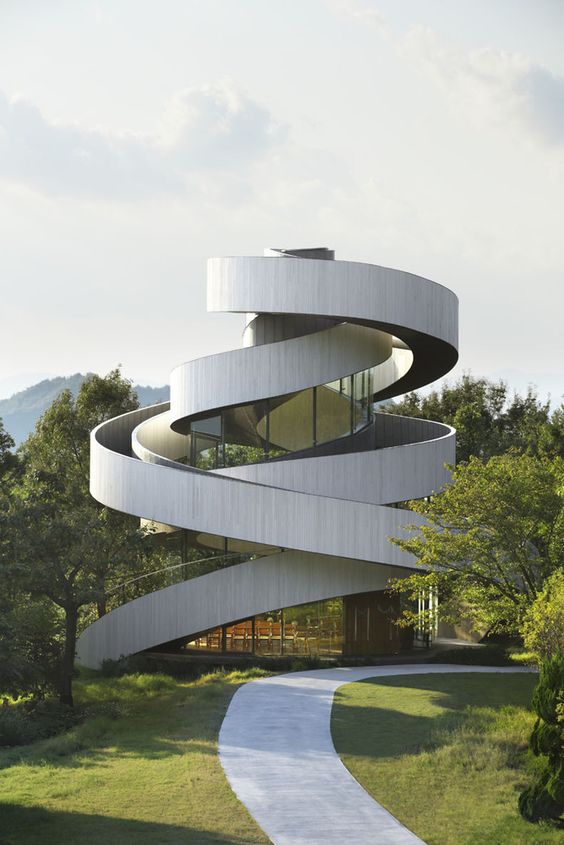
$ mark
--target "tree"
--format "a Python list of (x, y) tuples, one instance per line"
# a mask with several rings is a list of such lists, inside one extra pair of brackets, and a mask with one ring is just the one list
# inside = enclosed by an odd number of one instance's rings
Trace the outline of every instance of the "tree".
[(564, 457), (564, 405), (550, 413), (550, 402), (542, 402), (533, 388), (529, 388), (525, 396), (516, 394), (510, 399), (507, 384), (502, 381), (495, 382), (465, 374), (454, 385), (445, 384), (440, 391), (434, 391), (426, 396), (413, 392), (405, 396), (401, 401), (384, 406), (383, 410), (396, 414), (443, 422), (455, 427), (457, 432), (457, 462), (467, 461), (472, 455), (486, 459), (513, 449), (535, 455), (558, 456)]
[[(443, 492), (429, 500), (410, 502), (411, 510), (425, 517), (426, 523), (413, 527), (411, 537), (391, 539), (402, 549), (413, 554), (425, 572), (418, 572), (394, 583), (394, 589), (413, 598), (430, 590), (439, 590), (439, 617), (453, 622), (462, 616), (470, 617), (477, 627), (484, 627), (491, 632), (517, 633), (521, 628), (525, 613), (535, 600), (548, 577), (561, 567), (564, 556), (564, 525), (562, 488), (564, 477), (564, 461), (509, 453), (484, 462), (474, 457), (454, 469), (452, 479)], [(406, 610), (404, 622), (422, 621)]]
[(531, 737), (530, 746), (536, 756), (546, 756), (545, 767), (533, 784), (521, 793), (519, 800), (519, 810), (526, 819), (532, 822), (536, 822), (542, 819), (559, 820), (564, 813), (564, 652), (554, 656), (541, 664), (539, 682), (533, 695), (533, 708), (536, 712), (537, 718)]
[(141, 535), (135, 519), (109, 511), (94, 501), (88, 492), (89, 438), (91, 429), (100, 422), (136, 408), (138, 403), (129, 382), (122, 378), (118, 369), (103, 378), (93, 375), (84, 382), (75, 400), (69, 390), (63, 391), (39, 420), (35, 431), (22, 446), (21, 453), (24, 467), (21, 478), (11, 493), (9, 505), (3, 516), (9, 541), (3, 556), (5, 573), (16, 579), (19, 587), (35, 599), (47, 598), (62, 611), (64, 618), (64, 644), (60, 662), (59, 695), (61, 702), (72, 706), (72, 679), (80, 608), (98, 599), (103, 613), (103, 598), (108, 580), (124, 572), (124, 560), (128, 574), (143, 553), (140, 543)]
[(31, 695), (42, 699), (47, 693), (57, 689), (62, 646), (62, 620), (57, 608), (45, 599), (31, 599), (29, 595), (16, 589), (10, 594), (0, 593), (0, 691), (15, 698), (22, 695)]
[(12, 450), (14, 449), (15, 443), (10, 434), (5, 430), (2, 418), (0, 418), (0, 479), (4, 478), (9, 471), (13, 470), (17, 467), (18, 463), (17, 457)]
[[(0, 582), (0, 693), (16, 696), (22, 693), (43, 692), (45, 676), (40, 665), (41, 659), (46, 657), (45, 650), (49, 651), (52, 644), (48, 636), (42, 636), (40, 640), (32, 635), (33, 625), (31, 621), (34, 612), (29, 610), (27, 596), (21, 595), (13, 579), (3, 578)], [(17, 456), (13, 453), (14, 441), (4, 427), (0, 418), (0, 529), (5, 526), (18, 470), (20, 466)], [(0, 530), (0, 558), (7, 548), (8, 540), (6, 531)]]
[(543, 660), (549, 659), (559, 653), (564, 654), (564, 567), (552, 574), (546, 581), (542, 590), (526, 613), (523, 626), (524, 642), (526, 648), (534, 652)]

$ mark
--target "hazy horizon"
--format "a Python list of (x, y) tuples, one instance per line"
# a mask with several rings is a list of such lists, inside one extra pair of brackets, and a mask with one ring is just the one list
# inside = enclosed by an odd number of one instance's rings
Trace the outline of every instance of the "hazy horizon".
[(243, 317), (206, 313), (205, 261), (210, 255), (262, 253), (264, 247), (329, 246), (339, 259), (365, 261), (410, 271), (449, 286), (460, 299), (460, 361), (449, 380), (466, 371), (492, 378), (510, 372), (517, 388), (536, 383), (542, 395), (563, 393), (564, 240), (561, 233), (564, 203), (564, 6), (554, 0), (452, 0), (310, 0), (308, 4), (177, 0), (158, 7), (144, 0), (37, 3), (3, 3), (0, 32), (0, 248), (3, 259), (0, 325), (0, 384), (22, 384), (34, 374), (105, 373), (121, 362), (124, 374), (138, 383), (166, 385), (171, 370), (182, 361), (239, 346)]
[[(536, 374), (536, 378), (525, 376), (518, 372), (509, 370), (505, 371), (500, 370), (485, 376), (493, 381), (503, 380), (508, 386), (510, 395), (514, 392), (522, 395), (526, 394), (529, 385), (536, 390), (540, 398), (544, 401), (550, 398), (553, 409), (562, 402), (562, 380), (549, 374)], [(14, 395), (36, 385), (45, 379), (66, 378), (76, 373), (75, 370), (67, 373), (31, 373), (13, 377), (0, 378), (0, 401), (10, 398)], [(419, 393), (427, 394), (433, 390), (438, 390), (446, 383), (452, 383), (464, 373), (468, 373), (472, 376), (478, 378), (485, 374), (466, 370), (457, 371), (456, 371), (418, 390)], [(131, 379), (136, 385), (156, 388), (170, 386), (168, 381), (153, 383), (145, 378)], [(130, 378), (127, 373), (123, 372), (124, 377)]]

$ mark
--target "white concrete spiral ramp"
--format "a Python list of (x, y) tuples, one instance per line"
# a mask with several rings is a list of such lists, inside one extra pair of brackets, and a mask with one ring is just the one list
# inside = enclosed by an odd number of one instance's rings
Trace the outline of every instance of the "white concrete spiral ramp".
[(330, 727), (332, 703), (335, 691), (344, 684), (376, 677), (478, 672), (531, 672), (527, 669), (433, 664), (327, 669), (276, 676), (247, 683), (235, 693), (221, 728), (219, 739), (219, 755), (226, 775), (235, 793), (275, 845), (422, 845), (422, 840), (404, 826), (370, 796), (343, 765), (334, 748)]
[(267, 250), (264, 257), (217, 258), (208, 262), (208, 309), (247, 313), (243, 348), (191, 361), (176, 368), (171, 375), (171, 403), (138, 410), (104, 423), (92, 432), (90, 485), (93, 496), (105, 505), (188, 533), (201, 547), (246, 550), (263, 556), (146, 594), (113, 610), (84, 631), (78, 642), (78, 660), (95, 668), (103, 659), (138, 652), (277, 608), (385, 588), (391, 576), (400, 576), (415, 565), (413, 559), (388, 541), (418, 519), (396, 503), (432, 494), (449, 479), (445, 465), (454, 462), (455, 434), (448, 426), (373, 412), (373, 403), (424, 385), (447, 372), (457, 360), (458, 303), (454, 294), (440, 285), (412, 274), (368, 264), (335, 261), (329, 249)]

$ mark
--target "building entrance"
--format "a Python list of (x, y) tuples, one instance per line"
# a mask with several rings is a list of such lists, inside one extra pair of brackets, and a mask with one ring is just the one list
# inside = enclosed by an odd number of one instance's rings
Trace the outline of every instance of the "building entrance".
[(400, 650), (401, 645), (398, 626), (395, 622), (400, 613), (399, 596), (392, 595), (385, 591), (375, 591), (344, 597), (344, 643), (343, 654), (353, 656), (366, 656), (385, 653), (394, 653)]

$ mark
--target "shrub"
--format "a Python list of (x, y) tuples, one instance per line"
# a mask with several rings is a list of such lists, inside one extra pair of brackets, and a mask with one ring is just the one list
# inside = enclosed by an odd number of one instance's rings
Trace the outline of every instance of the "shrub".
[(538, 684), (533, 695), (533, 708), (538, 716), (530, 740), (530, 747), (536, 756), (547, 756), (546, 766), (535, 783), (522, 792), (519, 798), (519, 812), (529, 821), (536, 822), (542, 819), (557, 820), (564, 814), (564, 652), (545, 661), (542, 665)]
[(429, 658), (426, 662), (431, 663), (440, 663), (489, 666), (501, 666), (514, 665), (505, 647), (500, 645), (488, 645), (482, 646), (456, 647), (441, 651)]
[(19, 604), (12, 604), (3, 599), (0, 609), (0, 688), (3, 694), (16, 698), (30, 694), (40, 698), (56, 688), (60, 667), (60, 621), (57, 612), (43, 601), (35, 601), (27, 597), (19, 599)]
[(547, 659), (559, 653), (564, 653), (564, 568), (555, 572), (546, 580), (544, 588), (526, 613), (523, 626), (524, 642), (527, 649), (534, 652), (542, 659)]
[(25, 744), (32, 742), (37, 738), (36, 728), (32, 722), (26, 716), (21, 709), (15, 706), (4, 707), (0, 712), (0, 746), (11, 746)]
[[(204, 675), (216, 672), (224, 674), (234, 671), (244, 671), (259, 667), (275, 672), (303, 671), (335, 665), (334, 661), (329, 661), (316, 656), (299, 656), (287, 655), (263, 657), (259, 656), (243, 656), (239, 659), (231, 658), (224, 663), (221, 662), (221, 655), (210, 657), (209, 661), (205, 660), (203, 654), (196, 663), (188, 658), (169, 659), (165, 656), (161, 657), (156, 653), (133, 655), (116, 660), (106, 659), (101, 663), (101, 674), (106, 677), (121, 677), (125, 675), (164, 675), (185, 680), (195, 680)], [(375, 660), (371, 658), (363, 661), (371, 665)]]
[(52, 700), (30, 700), (0, 708), (0, 746), (11, 746), (27, 744), (64, 732), (79, 722), (83, 717), (81, 713)]
[(100, 669), (102, 676), (107, 677), (121, 677), (125, 675), (134, 674), (150, 673), (155, 671), (155, 663), (149, 658), (142, 654), (133, 654), (135, 655), (123, 656), (116, 660), (108, 659), (103, 660)]

